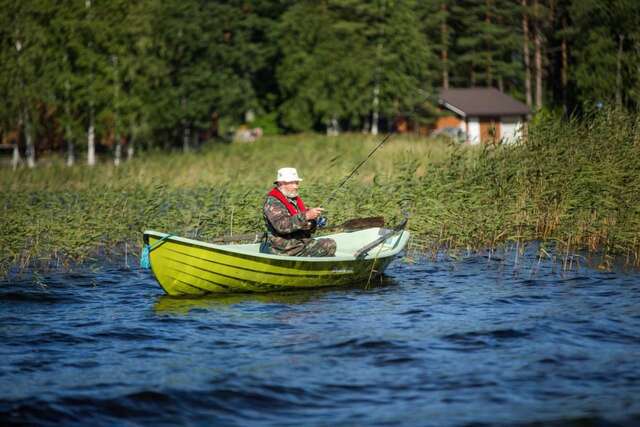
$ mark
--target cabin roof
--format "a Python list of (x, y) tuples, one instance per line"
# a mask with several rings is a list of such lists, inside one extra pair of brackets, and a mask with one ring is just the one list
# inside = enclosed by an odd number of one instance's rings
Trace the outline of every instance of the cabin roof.
[(439, 103), (446, 108), (463, 117), (472, 116), (485, 116), (526, 115), (530, 113), (530, 109), (523, 103), (501, 92), (495, 88), (475, 87), (471, 88), (441, 89), (439, 95)]

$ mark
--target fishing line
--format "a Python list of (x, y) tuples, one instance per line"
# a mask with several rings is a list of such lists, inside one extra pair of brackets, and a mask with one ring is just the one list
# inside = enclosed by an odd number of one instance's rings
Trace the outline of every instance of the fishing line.
[(353, 169), (349, 175), (345, 177), (339, 185), (334, 189), (330, 195), (324, 202), (321, 206), (324, 206), (331, 201), (332, 201), (336, 194), (344, 185), (357, 171), (392, 135), (396, 132), (395, 129), (387, 133), (387, 134), (379, 144), (369, 153), (367, 157), (363, 160)]
[[(378, 149), (382, 147), (387, 140), (397, 131), (393, 125), (390, 132), (389, 131), (378, 145), (368, 154), (366, 158), (361, 161), (340, 183), (331, 193), (329, 196), (320, 206), (325, 206), (334, 199), (337, 193), (344, 185), (358, 170), (362, 165), (367, 162)], [(428, 95), (420, 102), (416, 104), (413, 108), (405, 117), (410, 118), (414, 116), (416, 110), (420, 104), (428, 99), (432, 95)], [(326, 225), (326, 217), (319, 217), (324, 219)]]

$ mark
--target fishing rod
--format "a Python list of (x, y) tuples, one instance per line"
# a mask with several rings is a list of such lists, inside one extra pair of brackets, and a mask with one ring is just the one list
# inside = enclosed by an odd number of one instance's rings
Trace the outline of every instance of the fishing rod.
[[(367, 162), (378, 149), (382, 147), (387, 140), (396, 132), (394, 127), (392, 125), (392, 130), (388, 132), (379, 144), (368, 154), (366, 158), (361, 161), (342, 181), (332, 192), (329, 196), (320, 206), (325, 206), (331, 201), (332, 201), (336, 194), (344, 185), (358, 170), (363, 164)], [(319, 216), (316, 221), (317, 227), (319, 228), (323, 228), (327, 225), (328, 221), (325, 216)]]
[[(367, 162), (370, 157), (397, 131), (393, 125), (391, 129), (377, 146), (369, 153), (367, 157), (358, 164), (351, 172), (332, 192), (329, 196), (320, 206), (326, 206), (326, 204), (333, 200), (338, 190), (343, 187), (346, 182), (352, 177), (363, 164)], [(420, 103), (417, 103), (405, 117), (410, 118), (414, 116), (417, 108)], [(421, 102), (433, 97), (434, 96), (428, 93)], [(417, 89), (424, 94), (425, 91)]]
[(346, 176), (343, 180), (332, 192), (329, 196), (324, 202), (321, 206), (325, 206), (328, 203), (333, 200), (338, 190), (344, 186), (344, 185), (357, 171), (381, 146), (395, 133), (395, 130), (392, 126), (392, 130), (386, 134), (386, 135), (378, 145), (369, 153), (367, 157), (360, 162), (351, 172), (348, 176)]
[[(390, 130), (376, 147), (368, 154), (366, 158), (361, 161), (342, 181), (331, 193), (329, 196), (320, 206), (326, 206), (329, 202), (333, 200), (336, 194), (344, 185), (358, 170), (363, 164), (367, 162), (378, 149), (382, 147), (387, 140), (396, 132), (396, 129), (393, 125)], [(327, 225), (328, 221), (324, 215), (317, 218), (317, 225), (320, 229)], [(414, 116), (419, 103), (406, 115), (407, 118)], [(422, 102), (432, 97), (431, 93), (426, 95)], [(424, 94), (425, 91), (417, 89)]]

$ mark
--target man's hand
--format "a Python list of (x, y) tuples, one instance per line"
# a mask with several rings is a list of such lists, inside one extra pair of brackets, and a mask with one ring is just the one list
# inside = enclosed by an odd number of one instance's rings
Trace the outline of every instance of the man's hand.
[(306, 211), (305, 212), (305, 217), (307, 221), (315, 220), (317, 218), (321, 215), (324, 210), (325, 209), (321, 208), (317, 207), (318, 208), (312, 208)]

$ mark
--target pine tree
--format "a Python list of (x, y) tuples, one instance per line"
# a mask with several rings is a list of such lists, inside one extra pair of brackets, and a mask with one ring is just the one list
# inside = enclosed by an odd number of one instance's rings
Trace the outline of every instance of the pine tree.
[(55, 7), (51, 12), (49, 23), (47, 30), (50, 35), (50, 41), (49, 48), (51, 52), (48, 73), (51, 77), (53, 94), (53, 104), (57, 113), (54, 117), (60, 124), (66, 145), (67, 156), (66, 165), (71, 166), (75, 165), (76, 155), (76, 143), (84, 132), (85, 126), (87, 101), (84, 97), (85, 85), (89, 84), (89, 71), (84, 64), (86, 52), (89, 45), (87, 34), (89, 30), (87, 23), (87, 3), (72, 1), (57, 2)]
[(501, 90), (520, 96), (522, 92), (520, 80), (522, 75), (522, 66), (521, 61), (514, 58), (520, 58), (521, 40), (521, 35), (520, 5), (516, 2), (504, 0), (486, 0), (481, 2), (470, 0), (459, 4), (463, 11), (459, 14), (457, 47), (458, 51), (457, 62), (458, 66), (467, 73), (467, 82), (472, 86), (480, 85), (491, 87), (496, 86)]
[(528, 0), (521, 0), (521, 10), (523, 33), (523, 55), (524, 77), (524, 86), (525, 98), (527, 106), (531, 109), (533, 102), (532, 98), (531, 75), (530, 37), (530, 22), (531, 22), (528, 4)]
[(151, 102), (155, 107), (151, 114), (154, 127), (170, 134), (180, 134), (184, 151), (188, 150), (199, 131), (210, 125), (212, 113), (220, 114), (226, 122), (239, 121), (246, 111), (258, 105), (253, 85), (255, 72), (263, 65), (264, 57), (254, 36), (256, 32), (263, 31), (261, 21), (250, 4), (237, 0), (224, 3), (216, 3), (194, 0), (174, 0), (163, 2), (153, 21), (155, 37), (153, 42), (160, 61), (165, 69), (162, 78), (158, 79), (153, 88)]
[(413, 108), (424, 97), (420, 90), (431, 87), (435, 72), (435, 59), (418, 22), (414, 2), (401, 2), (381, 1), (373, 3), (356, 0), (301, 2), (291, 7), (283, 16), (279, 27), (283, 59), (278, 69), (278, 79), (285, 100), (281, 107), (283, 122), (291, 128), (300, 130), (341, 121), (350, 127), (361, 124), (363, 119), (370, 116), (372, 133), (376, 133), (379, 115), (390, 117)]
[(127, 136), (127, 159), (129, 160), (133, 157), (136, 144), (145, 141), (150, 142), (152, 134), (151, 116), (153, 109), (151, 104), (152, 100), (153, 84), (160, 79), (166, 68), (155, 51), (153, 44), (154, 35), (153, 18), (161, 6), (161, 0), (146, 0), (129, 6), (128, 13), (124, 25), (126, 43), (128, 47), (126, 54), (122, 59), (123, 68), (121, 81), (122, 89), (122, 96), (120, 100), (121, 116), (121, 124), (123, 131)]
[(271, 24), (270, 20), (257, 14), (268, 7), (267, 3), (256, 0), (251, 2), (236, 0), (224, 4), (208, 3), (204, 13), (209, 17), (205, 24), (211, 28), (207, 54), (210, 62), (213, 66), (211, 78), (212, 80), (211, 105), (206, 119), (208, 124), (212, 111), (233, 120), (242, 119), (247, 111), (257, 109), (259, 105), (255, 89), (257, 72), (262, 69), (270, 52), (264, 48), (265, 35)]
[(373, 63), (367, 50), (364, 23), (357, 20), (357, 9), (348, 2), (325, 2), (305, 1), (292, 6), (283, 16), (278, 29), (278, 37), (283, 58), (277, 69), (277, 76), (284, 100), (280, 108), (284, 125), (294, 130), (306, 130), (322, 124), (326, 126), (336, 119), (357, 121), (365, 113), (367, 100), (366, 88), (373, 76)]
[(455, 67), (455, 61), (453, 47), (457, 36), (454, 25), (457, 17), (462, 15), (462, 12), (454, 0), (426, 0), (417, 3), (417, 8), (418, 19), (422, 22), (422, 26), (427, 38), (429, 49), (440, 58), (437, 65), (440, 76), (439, 85), (445, 89), (449, 88), (453, 71)]
[(376, 58), (377, 62), (376, 66), (378, 74), (375, 78), (379, 81), (380, 93), (380, 111), (388, 117), (403, 114), (411, 115), (415, 108), (426, 103), (427, 95), (433, 94), (433, 88), (436, 84), (437, 74), (437, 57), (428, 42), (415, 13), (416, 2), (408, 1), (380, 1), (380, 19), (378, 28), (374, 25), (372, 29), (372, 41), (382, 52), (380, 56)]
[[(639, 105), (640, 99), (632, 89), (638, 87), (638, 41), (640, 37), (640, 3), (632, 0), (609, 0), (605, 1), (586, 0), (573, 2), (570, 11), (575, 30), (574, 49), (575, 71), (572, 75), (579, 92), (580, 101), (585, 105), (608, 102), (619, 106), (626, 105)], [(625, 90), (632, 87), (631, 91)]]

